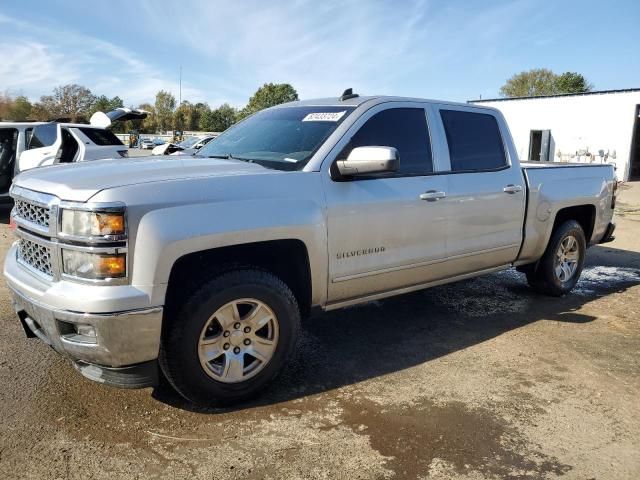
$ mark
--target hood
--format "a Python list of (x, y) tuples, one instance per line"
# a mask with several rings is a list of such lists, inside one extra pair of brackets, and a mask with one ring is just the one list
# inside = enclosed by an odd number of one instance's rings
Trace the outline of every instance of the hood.
[(96, 112), (90, 117), (90, 125), (106, 128), (116, 121), (135, 120), (146, 118), (149, 112), (138, 109), (131, 109), (122, 107), (106, 113), (102, 112)]
[(277, 173), (278, 171), (265, 168), (259, 165), (240, 161), (213, 159), (193, 157), (156, 156), (137, 158), (100, 160), (64, 165), (56, 165), (28, 170), (22, 173), (14, 180), (14, 184), (27, 189), (56, 195), (63, 200), (85, 202), (101, 190), (118, 187), (145, 183), (171, 181), (218, 176), (247, 175)]

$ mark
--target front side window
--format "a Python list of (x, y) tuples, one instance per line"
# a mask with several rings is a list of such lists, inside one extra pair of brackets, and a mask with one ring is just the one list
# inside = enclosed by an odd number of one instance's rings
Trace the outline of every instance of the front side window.
[(493, 115), (465, 111), (449, 110), (441, 110), (441, 115), (447, 139), (452, 171), (466, 171), (493, 170), (501, 168), (507, 165), (504, 147), (497, 122)]
[(57, 129), (58, 125), (55, 123), (46, 123), (48, 124), (39, 125), (34, 128), (31, 137), (28, 148), (30, 149), (46, 147), (50, 146), (54, 144), (57, 138)]
[(351, 106), (301, 106), (299, 107), (284, 107), (266, 110), (259, 112), (227, 130), (199, 150), (197, 156), (242, 160), (261, 164), (268, 167), (283, 170), (301, 170), (317, 150), (353, 110)]
[(425, 110), (421, 108), (391, 108), (374, 114), (358, 131), (352, 138), (350, 142), (338, 157), (342, 159), (347, 157), (352, 148), (370, 146), (380, 146), (393, 147), (397, 149), (400, 157), (400, 168), (396, 175), (423, 175), (433, 172), (433, 164)]

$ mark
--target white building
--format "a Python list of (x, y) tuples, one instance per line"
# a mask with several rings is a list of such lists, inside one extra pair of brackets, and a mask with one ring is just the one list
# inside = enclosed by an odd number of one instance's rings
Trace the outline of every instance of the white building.
[(498, 108), (504, 115), (510, 128), (520, 159), (544, 161), (593, 163), (607, 162), (615, 164), (618, 180), (640, 180), (640, 89), (621, 90), (598, 91), (581, 94), (572, 94), (532, 97), (475, 100), (468, 102)]

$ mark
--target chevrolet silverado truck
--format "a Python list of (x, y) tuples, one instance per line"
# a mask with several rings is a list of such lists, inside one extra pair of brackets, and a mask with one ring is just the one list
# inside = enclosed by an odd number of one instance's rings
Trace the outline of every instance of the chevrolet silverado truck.
[(515, 267), (523, 273), (533, 289), (555, 297), (571, 292), (582, 271), (587, 246), (612, 240), (616, 185), (612, 165), (520, 164), (503, 114), (495, 109), (465, 104), (397, 97), (364, 97), (347, 91), (341, 97), (288, 103), (261, 111), (242, 121), (202, 148), (196, 156), (106, 160), (37, 169), (21, 173), (14, 183), (12, 220), (17, 238), (7, 254), (4, 272), (20, 320), (28, 337), (37, 337), (71, 360), (80, 373), (95, 381), (122, 387), (145, 387), (166, 381), (188, 400), (202, 404), (231, 404), (257, 394), (282, 369), (296, 343), (301, 319), (317, 309), (330, 310)]

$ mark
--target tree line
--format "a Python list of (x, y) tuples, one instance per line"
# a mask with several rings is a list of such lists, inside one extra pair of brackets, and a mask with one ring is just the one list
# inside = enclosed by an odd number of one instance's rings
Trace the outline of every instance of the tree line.
[(518, 73), (509, 78), (500, 90), (500, 94), (505, 97), (514, 97), (537, 96), (578, 93), (585, 93), (591, 91), (593, 87), (582, 74), (575, 72), (565, 72), (561, 74), (557, 74), (548, 69), (542, 68), (538, 68)]
[[(157, 92), (154, 104), (144, 103), (136, 107), (150, 112), (146, 119), (138, 121), (116, 122), (112, 128), (117, 132), (127, 132), (135, 130), (141, 133), (155, 133), (171, 130), (179, 130), (220, 132), (252, 113), (281, 103), (298, 100), (297, 91), (289, 84), (266, 83), (251, 96), (246, 106), (239, 109), (225, 103), (214, 108), (204, 102), (192, 103), (186, 100), (178, 105), (173, 94), (164, 90)], [(86, 122), (95, 111), (107, 112), (116, 108), (124, 106), (124, 101), (118, 96), (111, 97), (93, 94), (88, 88), (75, 84), (56, 86), (51, 94), (41, 96), (39, 101), (32, 103), (25, 95), (13, 96), (8, 93), (0, 94), (0, 121), (8, 120), (17, 121), (33, 120), (46, 121), (63, 118), (73, 122)], [(505, 97), (517, 97), (589, 92), (594, 88), (583, 75), (576, 72), (565, 72), (559, 75), (546, 68), (538, 68), (512, 75), (500, 89), (500, 94)]]
[[(173, 94), (164, 90), (157, 92), (154, 103), (144, 103), (132, 108), (138, 108), (148, 111), (149, 115), (144, 120), (120, 122), (114, 123), (113, 130), (117, 132), (127, 132), (135, 130), (141, 133), (155, 133), (171, 130), (179, 130), (220, 132), (247, 116), (258, 111), (281, 103), (298, 100), (297, 91), (289, 84), (266, 83), (253, 94), (245, 107), (238, 109), (226, 103), (214, 108), (204, 102), (192, 103), (186, 100), (178, 105)], [(72, 122), (85, 122), (97, 111), (107, 112), (119, 107), (124, 107), (124, 101), (118, 96), (94, 95), (88, 88), (75, 84), (56, 86), (51, 95), (42, 95), (39, 101), (32, 103), (25, 95), (13, 96), (8, 93), (0, 94), (0, 121), (46, 121), (64, 118)]]

